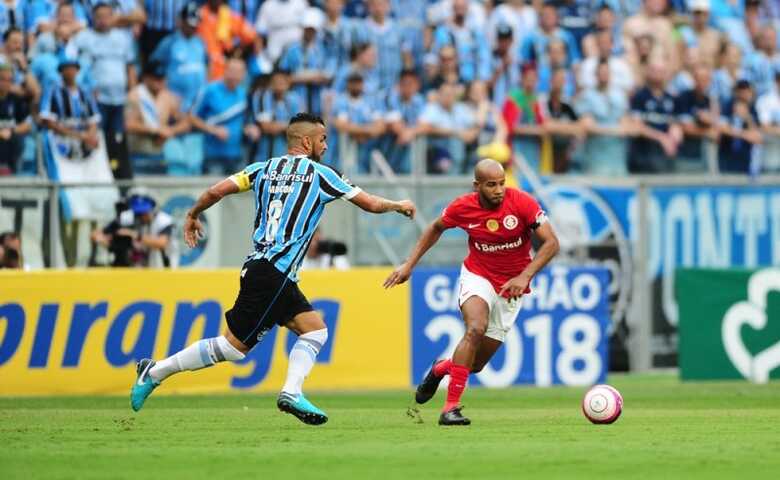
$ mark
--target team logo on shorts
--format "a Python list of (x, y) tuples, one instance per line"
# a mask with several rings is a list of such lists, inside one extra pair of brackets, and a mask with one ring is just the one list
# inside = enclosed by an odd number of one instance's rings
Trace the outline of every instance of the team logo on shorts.
[(516, 216), (512, 215), (508, 215), (504, 217), (503, 222), (504, 227), (509, 230), (512, 230), (516, 228), (518, 224), (518, 220)]
[(486, 227), (487, 227), (489, 231), (494, 232), (498, 230), (499, 228), (499, 222), (495, 219), (489, 219), (486, 223)]

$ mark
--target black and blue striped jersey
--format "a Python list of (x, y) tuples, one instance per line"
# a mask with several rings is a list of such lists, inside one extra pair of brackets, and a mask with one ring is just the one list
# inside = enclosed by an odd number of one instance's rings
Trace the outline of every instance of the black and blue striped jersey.
[(349, 200), (360, 192), (360, 188), (354, 186), (333, 168), (311, 160), (307, 156), (290, 154), (251, 164), (230, 178), (238, 185), (240, 192), (253, 190), (255, 202), (255, 215), (253, 240), (254, 252), (248, 257), (254, 259), (266, 259), (280, 271), (293, 281), (298, 281), (297, 272), (320, 220), (326, 204), (338, 198)]

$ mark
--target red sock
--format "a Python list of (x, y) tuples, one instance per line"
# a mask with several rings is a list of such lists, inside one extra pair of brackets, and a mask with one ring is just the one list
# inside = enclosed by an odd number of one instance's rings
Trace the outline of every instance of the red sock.
[(434, 375), (438, 377), (442, 377), (448, 374), (452, 365), (452, 361), (450, 359), (446, 359), (435, 364), (432, 369)]
[(468, 367), (456, 364), (452, 364), (449, 371), (450, 377), (446, 402), (443, 411), (448, 411), (459, 405), (461, 397), (466, 387), (470, 370)]

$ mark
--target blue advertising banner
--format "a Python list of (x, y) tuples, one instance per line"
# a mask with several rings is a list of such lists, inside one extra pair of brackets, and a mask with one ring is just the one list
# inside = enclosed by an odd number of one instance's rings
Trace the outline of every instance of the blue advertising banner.
[[(608, 297), (609, 272), (603, 268), (572, 268), (557, 266), (540, 271), (532, 283), (532, 293), (524, 296), (516, 323), (507, 336), (505, 343), (485, 369), (470, 378), (473, 385), (500, 387), (519, 384), (552, 385), (587, 385), (604, 382), (608, 368), (608, 330), (611, 324)], [(459, 268), (420, 268), (414, 272), (411, 279), (412, 305), (412, 383), (417, 385), (436, 359), (450, 357), (465, 331), (458, 306)]]

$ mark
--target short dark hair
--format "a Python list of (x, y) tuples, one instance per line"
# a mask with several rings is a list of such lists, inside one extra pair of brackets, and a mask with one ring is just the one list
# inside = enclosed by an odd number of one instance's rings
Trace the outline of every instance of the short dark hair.
[(93, 6), (92, 11), (93, 13), (97, 12), (100, 8), (106, 7), (111, 9), (113, 12), (113, 6), (108, 1), (102, 0), (100, 1), (99, 1)]
[(284, 75), (288, 76), (291, 75), (291, 71), (288, 69), (283, 68), (279, 67), (275, 67), (277, 68), (274, 68), (270, 75), (272, 76), (277, 75)]
[(3, 245), (6, 241), (8, 239), (12, 239), (12, 240), (20, 238), (19, 237), (19, 236), (16, 232), (12, 231), (5, 231), (7, 232), (0, 233), (0, 245)]
[(307, 112), (299, 112), (290, 119), (288, 126), (297, 123), (312, 123), (319, 124), (325, 127), (325, 122), (320, 116)]
[(409, 76), (416, 78), (416, 79), (419, 78), (416, 71), (414, 69), (406, 68), (400, 71), (399, 78), (401, 78)]
[(23, 34), (22, 30), (16, 27), (12, 27), (10, 28), (4, 32), (3, 37), (2, 37), (4, 42), (8, 42), (7, 41), (11, 34), (18, 33)]

